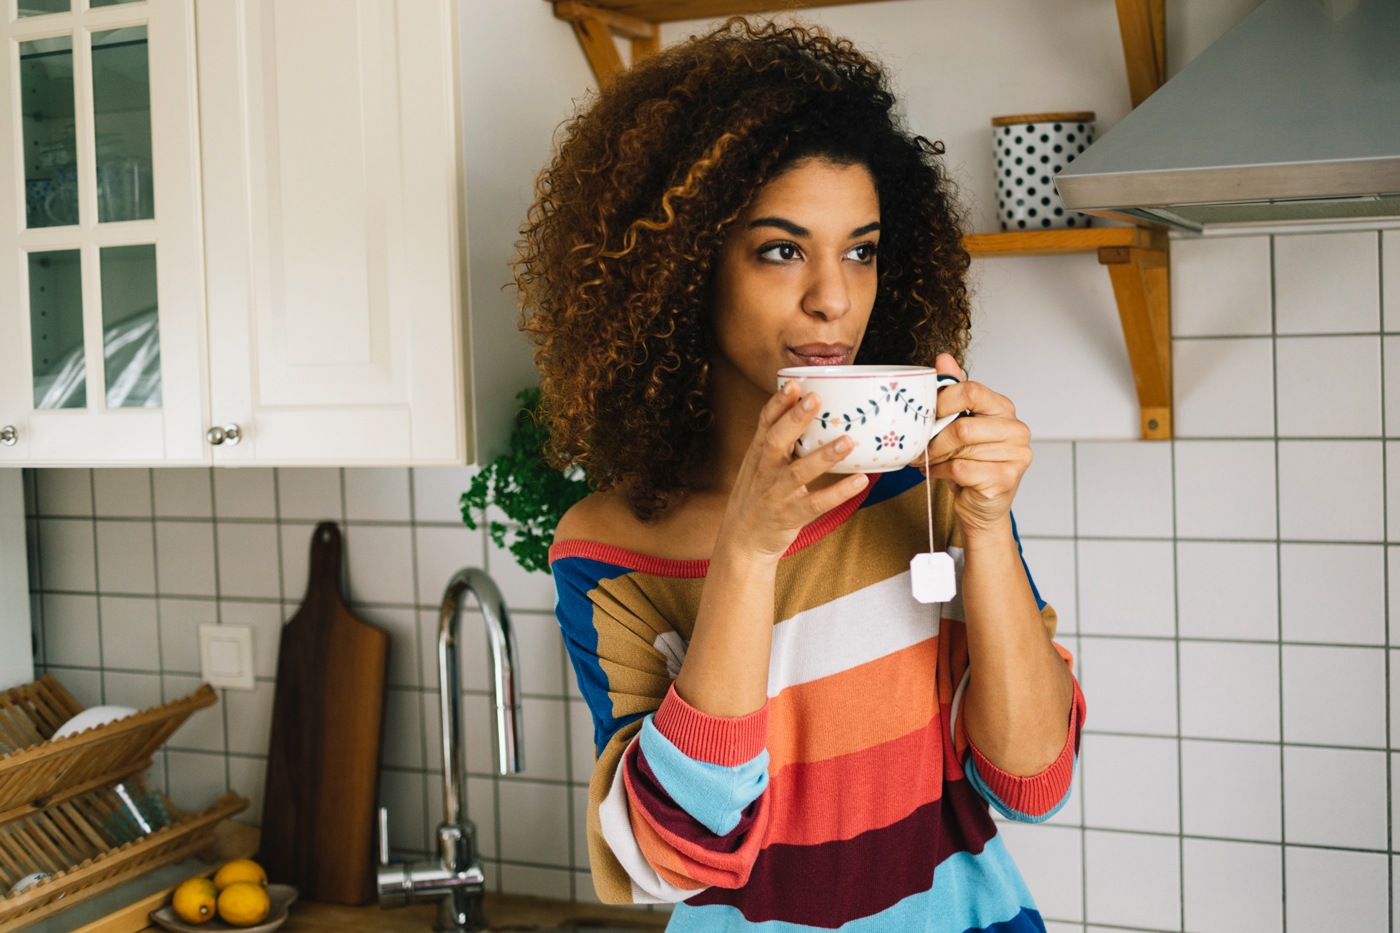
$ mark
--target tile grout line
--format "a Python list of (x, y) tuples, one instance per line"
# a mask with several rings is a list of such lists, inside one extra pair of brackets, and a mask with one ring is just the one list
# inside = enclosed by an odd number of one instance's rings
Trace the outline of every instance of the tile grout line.
[[(1072, 526), (1075, 608), (1075, 630), (1080, 668), (1081, 690), (1087, 674), (1084, 667), (1083, 644), (1080, 638), (1082, 627), (1079, 502), (1078, 491), (1079, 486), (1078, 467), (1079, 442), (1071, 442), (1070, 449)], [(1080, 815), (1079, 820), (1081, 892), (1081, 928), (1087, 928), (1089, 908), (1089, 872), (1087, 851), (1088, 843), (1084, 788), (1088, 761), (1081, 761), (1078, 792)], [(1081, 727), (1080, 757), (1087, 758), (1087, 749), (1083, 740)]]
[[(151, 501), (150, 518), (152, 545), (153, 569), (152, 581), (155, 594), (161, 592), (159, 551), (157, 537), (155, 477), (153, 469), (148, 468), (146, 472)], [(161, 702), (168, 702), (165, 689), (165, 679), (166, 661), (164, 656), (163, 629), (161, 610), (161, 601), (158, 595), (153, 601), (156, 623), (157, 656), (159, 667), (157, 677)], [(162, 785), (168, 794), (170, 785), (168, 758), (164, 744), (161, 748), (161, 769), (163, 773)]]
[[(1394, 754), (1389, 750), (1394, 726), (1392, 719), (1392, 648), (1390, 609), (1390, 547), (1382, 547), (1382, 582), (1384, 638), (1385, 647), (1383, 670), (1385, 693), (1385, 732), (1383, 740), (1387, 749), (1385, 756), (1386, 804), (1386, 832), (1385, 845), (1390, 852), (1394, 850), (1395, 831), (1394, 796)], [(1389, 444), (1382, 440), (1381, 448), (1383, 537), (1388, 541), (1392, 535), (1389, 520)], [(1379, 345), (1381, 435), (1386, 436), (1387, 414), (1387, 373), (1384, 335)], [(1380, 330), (1384, 331), (1384, 308), (1381, 304), (1381, 298), (1384, 294), (1384, 236), (1378, 232), (1376, 238), (1378, 282), (1378, 309), (1380, 313)], [(1390, 928), (1394, 931), (1397, 918), (1394, 891), (1396, 879), (1394, 855), (1386, 858), (1387, 888), (1391, 895), (1387, 900)]]
[(1176, 442), (1173, 438), (1170, 443), (1172, 546), (1173, 631), (1173, 647), (1175, 674), (1175, 720), (1177, 769), (1177, 833), (1180, 928), (1185, 931), (1187, 912), (1185, 821), (1184, 786), (1184, 748), (1182, 736), (1181, 612), (1178, 524), (1176, 491), (1177, 479)]
[[(416, 672), (415, 707), (414, 713), (419, 723), (419, 747), (420, 761), (426, 766), (428, 759), (428, 725), (424, 702), (423, 635), (420, 624), (421, 612), (415, 608), (412, 612), (412, 630), (414, 634), (414, 668)], [(422, 598), (418, 568), (417, 530), (414, 524), (409, 533), (410, 561), (414, 604), (418, 604)], [(421, 785), (421, 840), (429, 849), (428, 827), (432, 825), (428, 807), (429, 797), (429, 778), (425, 772)], [(411, 522), (416, 522), (416, 479), (414, 470), (410, 467), (407, 471), (408, 493), (408, 515)], [(462, 787), (462, 811), (468, 814), (466, 787)]]
[(1279, 434), (1278, 313), (1277, 308), (1276, 237), (1269, 236), (1269, 295), (1271, 328), (1272, 392), (1274, 436), (1275, 534), (1275, 584), (1278, 612), (1276, 623), (1278, 638), (1278, 679), (1277, 700), (1278, 704), (1279, 788), (1280, 887), (1284, 895), (1280, 908), (1281, 933), (1287, 933), (1287, 823), (1284, 713), (1285, 693), (1283, 654), (1283, 629), (1282, 620), (1284, 609), (1282, 551), (1283, 530), (1282, 525), (1281, 459)]

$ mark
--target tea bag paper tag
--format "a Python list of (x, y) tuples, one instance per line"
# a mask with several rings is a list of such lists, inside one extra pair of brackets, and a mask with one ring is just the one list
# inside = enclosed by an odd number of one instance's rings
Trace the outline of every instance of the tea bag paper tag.
[(921, 603), (941, 603), (951, 601), (957, 592), (955, 566), (953, 558), (945, 552), (917, 553), (910, 562), (910, 568), (913, 597)]

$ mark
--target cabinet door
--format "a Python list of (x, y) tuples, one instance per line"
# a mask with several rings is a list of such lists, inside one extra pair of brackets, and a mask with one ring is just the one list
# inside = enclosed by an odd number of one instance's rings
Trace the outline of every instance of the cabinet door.
[(451, 0), (198, 0), (197, 10), (210, 353), (212, 424), (238, 424), (241, 443), (215, 448), (214, 463), (341, 464), (465, 462), (467, 429), (462, 272), (463, 235), (454, 52), (454, 6)]
[(203, 313), (194, 102), (193, 17), (189, 0), (27, 0), (4, 8), (4, 67), (0, 69), (0, 114), (12, 142), (0, 148), (0, 359), (0, 429), (8, 426), (0, 446), (0, 464), (197, 462), (208, 458), (203, 441)]

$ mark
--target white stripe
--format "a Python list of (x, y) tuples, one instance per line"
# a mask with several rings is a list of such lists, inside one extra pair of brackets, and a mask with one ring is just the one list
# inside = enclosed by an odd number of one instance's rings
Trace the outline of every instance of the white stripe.
[(609, 847), (632, 881), (632, 902), (637, 903), (676, 903), (694, 894), (698, 890), (685, 890), (672, 885), (661, 878), (642, 853), (633, 833), (623, 774), (625, 751), (608, 792), (598, 809), (603, 836)]
[(952, 700), (950, 712), (950, 719), (949, 736), (956, 736), (956, 724), (965, 690), (969, 682), (970, 674), (970, 666), (964, 672)]
[(913, 598), (910, 574), (905, 572), (775, 624), (767, 691), (771, 698), (787, 688), (847, 670), (927, 640), (939, 634), (939, 617), (947, 614), (944, 604), (921, 604)]

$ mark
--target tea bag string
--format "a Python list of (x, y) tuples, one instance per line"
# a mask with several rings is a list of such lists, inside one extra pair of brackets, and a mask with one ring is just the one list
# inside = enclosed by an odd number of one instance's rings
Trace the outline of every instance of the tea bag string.
[(926, 444), (923, 453), (925, 478), (926, 482), (926, 497), (929, 543), (929, 554), (934, 553), (934, 544), (931, 478), (929, 471), (928, 448)]

